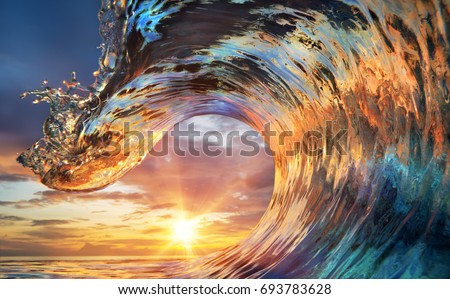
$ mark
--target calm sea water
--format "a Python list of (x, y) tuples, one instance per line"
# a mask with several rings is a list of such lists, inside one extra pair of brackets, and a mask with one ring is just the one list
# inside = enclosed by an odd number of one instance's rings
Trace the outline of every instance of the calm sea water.
[(172, 276), (173, 272), (183, 266), (187, 260), (183, 257), (152, 257), (130, 256), (125, 257), (121, 256), (110, 256), (92, 257), (67, 256), (63, 257), (0, 257), (0, 278), (102, 278), (164, 278)]

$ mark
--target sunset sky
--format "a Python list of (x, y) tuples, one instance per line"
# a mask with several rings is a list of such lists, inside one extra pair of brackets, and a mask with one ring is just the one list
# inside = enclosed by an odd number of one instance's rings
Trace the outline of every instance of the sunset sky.
[[(80, 82), (88, 86), (93, 80), (92, 72), (96, 70), (100, 51), (96, 48), (99, 44), (97, 13), (100, 1), (87, 0), (71, 3), (46, 1), (31, 1), (26, 6), (12, 2), (5, 3), (0, 20), (1, 43), (0, 52), (0, 227), (0, 256), (23, 255), (31, 256), (50, 255), (145, 255), (149, 256), (202, 255), (233, 244), (244, 238), (256, 224), (268, 206), (273, 186), (273, 159), (262, 151), (256, 157), (242, 157), (238, 155), (213, 157), (178, 157), (172, 152), (164, 157), (147, 157), (143, 163), (116, 183), (102, 190), (88, 193), (69, 193), (52, 190), (41, 184), (33, 173), (15, 162), (17, 155), (42, 136), (41, 128), (48, 111), (47, 104), (33, 105), (31, 99), (18, 100), (18, 96), (25, 90), (37, 88), (42, 80), (47, 79), (51, 86), (58, 86), (62, 80), (69, 78), (71, 71), (76, 71)], [(190, 120), (200, 131), (217, 130), (225, 134), (231, 130), (250, 130), (247, 126), (235, 120), (218, 116), (202, 116)], [(233, 152), (246, 147), (236, 140)], [(10, 28), (15, 28), (16, 32), (9, 32)], [(263, 145), (261, 137), (258, 142)]]

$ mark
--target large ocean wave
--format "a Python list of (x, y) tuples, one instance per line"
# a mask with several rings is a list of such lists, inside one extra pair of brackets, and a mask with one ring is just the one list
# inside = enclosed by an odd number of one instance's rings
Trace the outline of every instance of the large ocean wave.
[[(261, 132), (268, 123), (276, 133), (291, 132), (285, 143), (271, 142), (275, 164), (275, 179), (273, 197), (265, 214), (249, 236), (231, 248), (173, 269), (173, 277), (267, 277), (319, 278), (370, 277), (374, 278), (417, 277), (450, 277), (449, 157), (450, 7), (448, 1), (281, 1), (277, 4), (266, 1), (104, 1), (99, 14), (103, 50), (95, 84), (85, 89), (73, 77), (65, 90), (47, 87), (30, 92), (38, 96), (36, 101), (50, 102), (51, 113), (44, 125), (44, 137), (18, 158), (19, 162), (33, 170), (48, 187), (63, 190), (95, 190), (114, 182), (143, 161), (138, 142), (132, 143), (128, 151), (112, 152), (107, 149), (113, 144), (122, 144), (127, 137), (122, 128), (126, 121), (134, 131), (151, 132), (155, 142), (175, 124), (197, 115), (218, 114), (239, 119)], [(315, 155), (305, 154), (298, 142), (306, 132), (337, 132), (346, 132), (339, 141), (343, 151), (334, 146), (319, 148)], [(333, 140), (334, 133), (321, 139)]]

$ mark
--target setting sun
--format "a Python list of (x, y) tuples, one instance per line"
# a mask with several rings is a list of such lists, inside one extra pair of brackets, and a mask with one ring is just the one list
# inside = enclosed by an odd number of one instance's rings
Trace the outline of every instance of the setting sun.
[(174, 241), (182, 242), (184, 244), (190, 244), (195, 239), (197, 222), (193, 220), (182, 220), (175, 223), (173, 229), (173, 237)]

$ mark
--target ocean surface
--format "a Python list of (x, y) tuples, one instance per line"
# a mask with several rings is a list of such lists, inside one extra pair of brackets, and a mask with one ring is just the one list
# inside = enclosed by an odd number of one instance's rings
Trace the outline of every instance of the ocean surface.
[(0, 278), (4, 279), (27, 278), (123, 278), (167, 278), (173, 276), (171, 271), (174, 267), (179, 268), (187, 265), (187, 259), (179, 257), (153, 257), (131, 256), (51, 256), (43, 257), (0, 257)]

